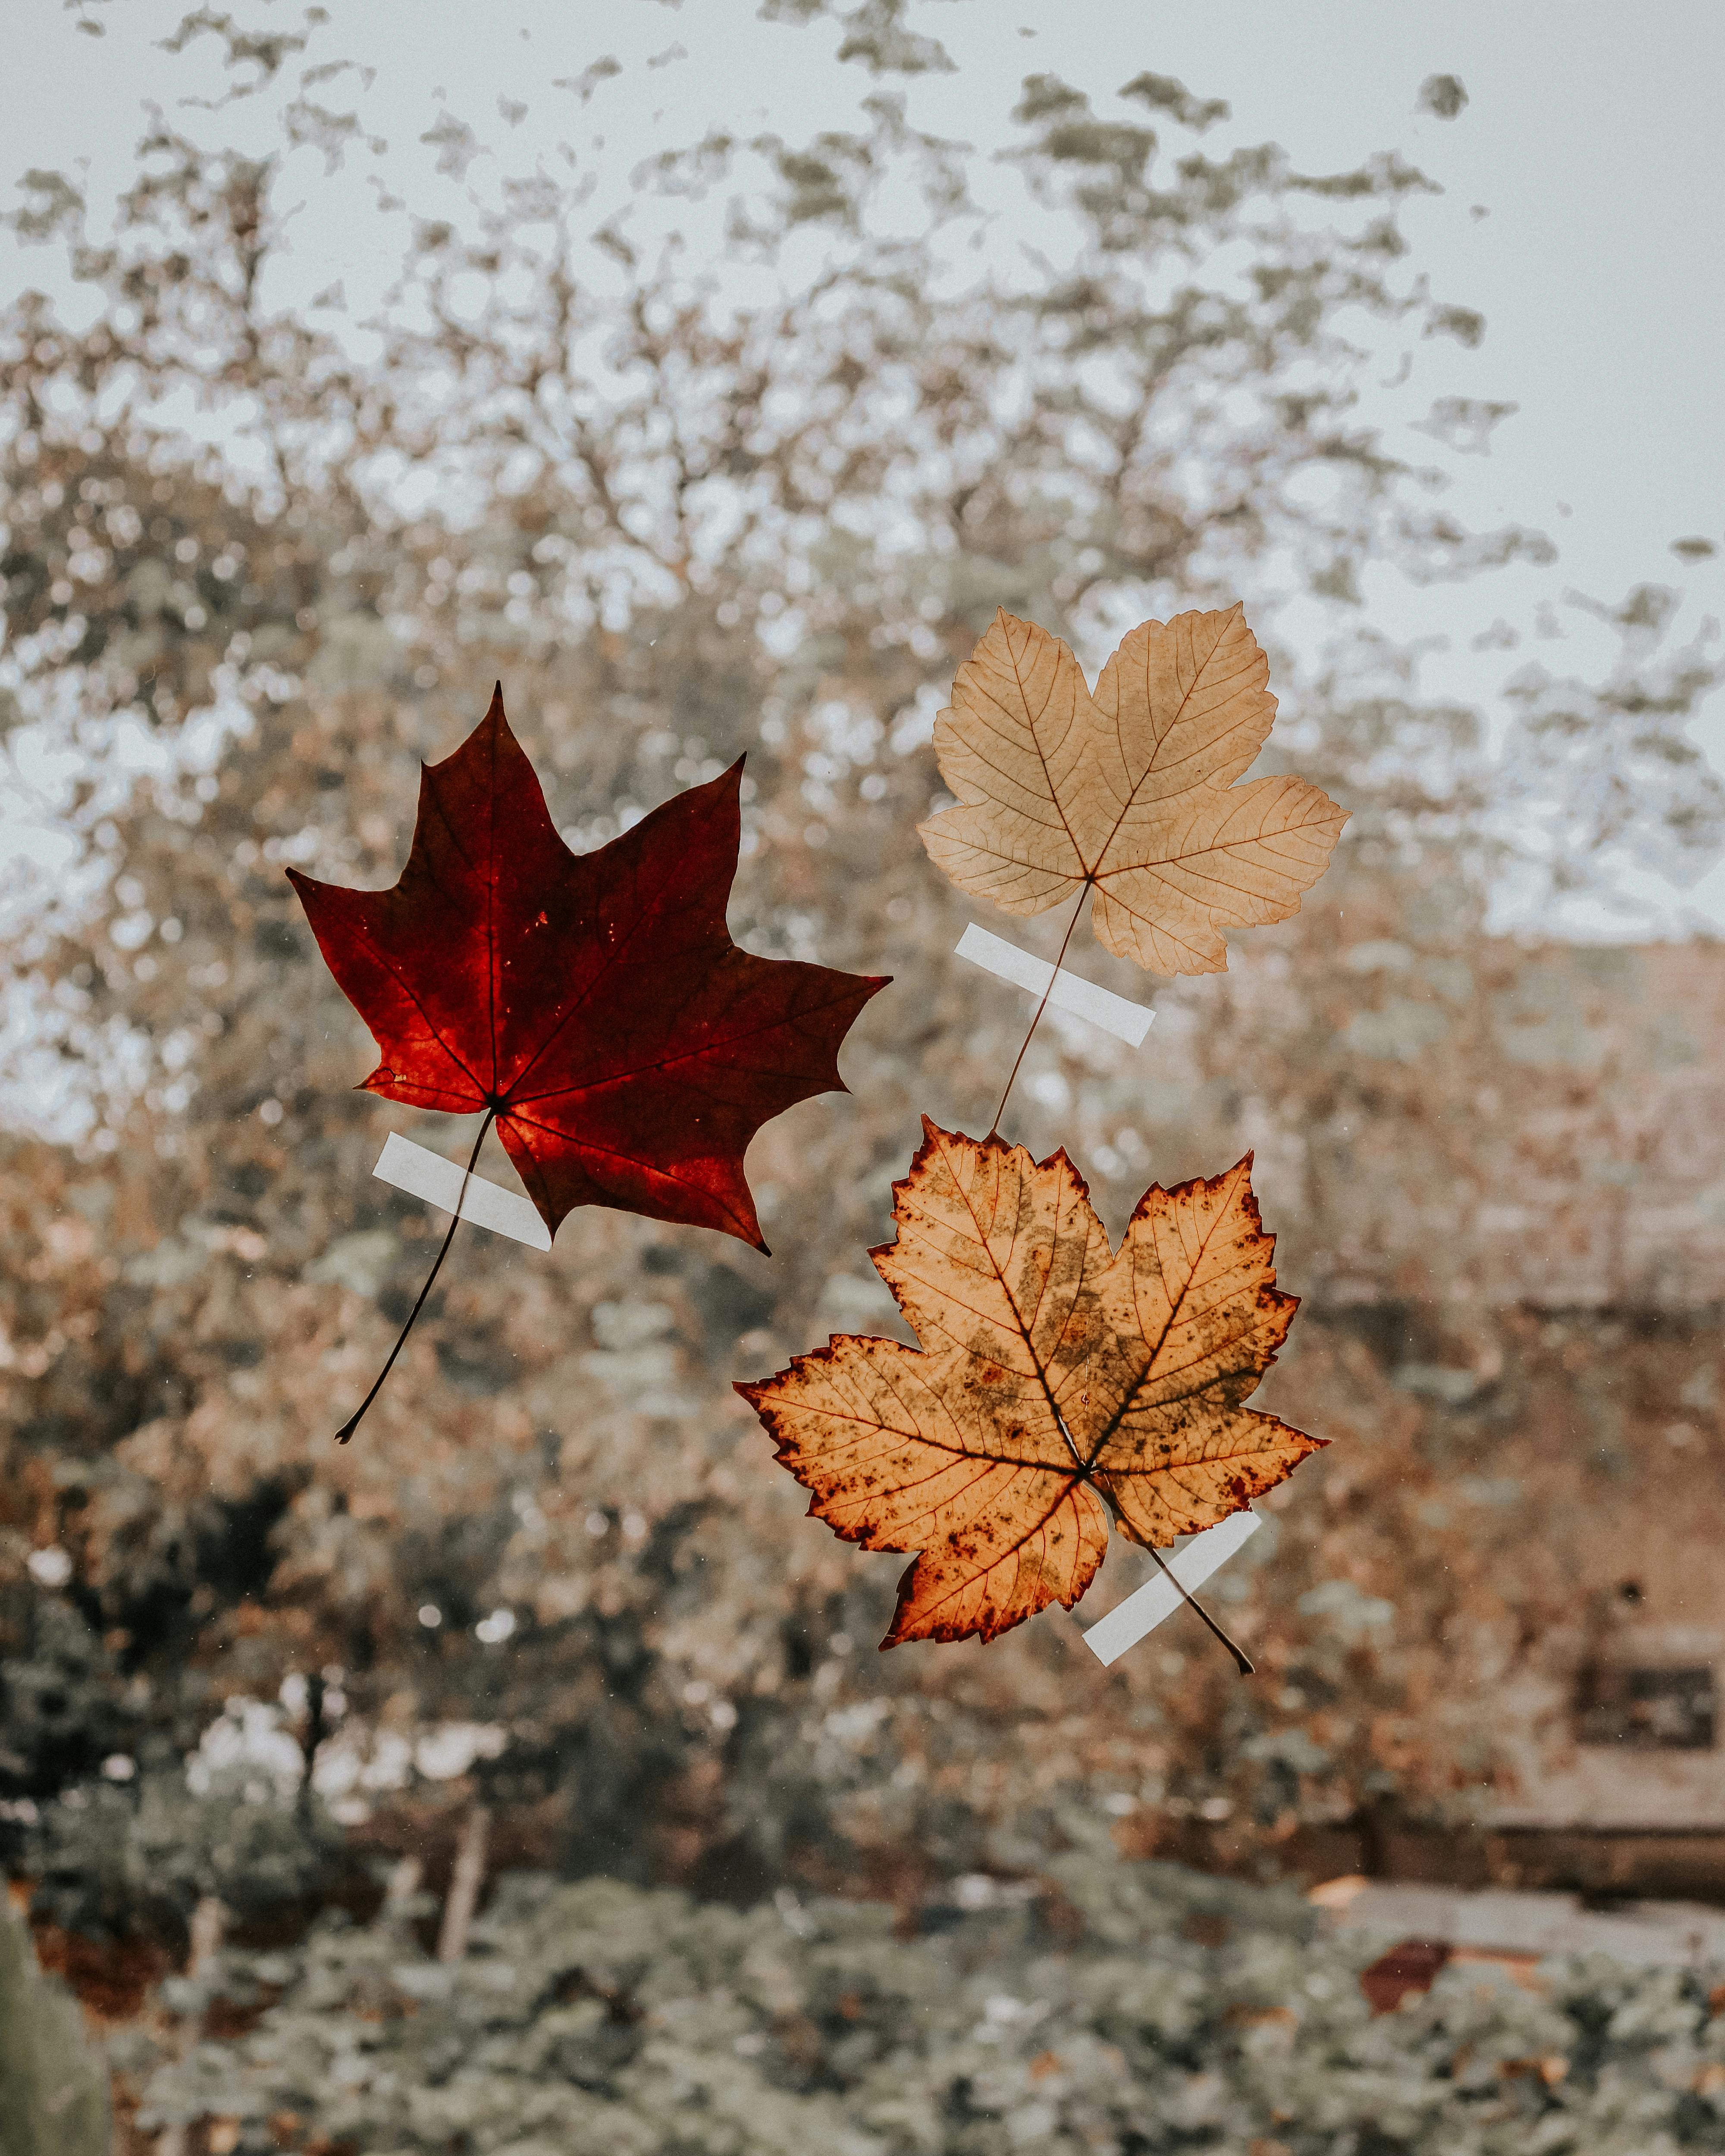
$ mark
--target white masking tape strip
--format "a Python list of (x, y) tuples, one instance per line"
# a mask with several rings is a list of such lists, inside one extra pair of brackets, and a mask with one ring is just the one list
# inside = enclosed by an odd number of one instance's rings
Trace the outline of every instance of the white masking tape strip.
[(1135, 1048), (1141, 1045), (1153, 1019), (1154, 1012), (1119, 997), (1062, 968), (1058, 972), (1048, 963), (970, 923), (956, 948), (957, 953), (1001, 979), (1040, 997), (1046, 991), (1051, 1005), (1081, 1017)]
[(552, 1237), (531, 1200), (476, 1175), (470, 1177), (462, 1195), (463, 1167), (392, 1132), (374, 1169), (374, 1176), (443, 1210), (453, 1212), (460, 1199), (460, 1217), (542, 1251), (552, 1248)]
[[(1111, 1664), (1178, 1607), (1184, 1599), (1168, 1576), (1158, 1569), (1156, 1575), (1082, 1634), (1086, 1644), (1105, 1666)], [(1163, 1561), (1183, 1588), (1194, 1591), (1238, 1551), (1261, 1524), (1260, 1517), (1245, 1509), (1194, 1537)]]

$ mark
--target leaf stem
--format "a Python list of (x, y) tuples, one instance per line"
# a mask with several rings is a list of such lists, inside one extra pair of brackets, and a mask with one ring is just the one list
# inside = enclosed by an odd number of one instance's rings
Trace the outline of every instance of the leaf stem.
[(461, 1219), (461, 1208), (480, 1149), (495, 1119), (496, 1109), (488, 1110), (463, 1176), (449, 1228), (417, 1299), (387, 1359), (362, 1403), (336, 1434), (336, 1443), (347, 1445), (381, 1390), (430, 1292)]
[(1234, 1658), (1242, 1677), (1255, 1675), (1255, 1666), (1241, 1648), (1221, 1627), (1183, 1584), (1154, 1545), (1145, 1543), (1144, 1547), (1185, 1600), (1196, 1613), (1214, 1635)]
[(1074, 932), (1086, 896), (1091, 888), (1091, 880), (1086, 877), (1080, 890), (1078, 899), (1055, 963), (1054, 969), (1009, 1076), (987, 1137), (995, 1136), (1015, 1080), (1050, 998), (1062, 962)]
[[(1081, 886), (1054, 965), (1054, 969), (1010, 1071), (987, 1137), (995, 1136), (1017, 1075), (1048, 1003), (1092, 880), (1087, 877)], [(1153, 1543), (1142, 1544), (1214, 1637), (1230, 1653), (1242, 1677), (1255, 1674), (1255, 1664), (1183, 1584)], [(1103, 1501), (1117, 1532), (1126, 1534), (1121, 1517), (1108, 1492), (1095, 1481), (1057, 1409), (1055, 1417), (1081, 1480)]]
[(1153, 1544), (1140, 1542), (1137, 1537), (1127, 1534), (1118, 1509), (1110, 1492), (1095, 1479), (1088, 1465), (1083, 1460), (1064, 1418), (1055, 1408), (1055, 1420), (1076, 1467), (1080, 1480), (1101, 1499), (1117, 1532), (1148, 1553), (1218, 1640), (1232, 1656), (1242, 1677), (1255, 1674), (1255, 1664), (1182, 1583)]

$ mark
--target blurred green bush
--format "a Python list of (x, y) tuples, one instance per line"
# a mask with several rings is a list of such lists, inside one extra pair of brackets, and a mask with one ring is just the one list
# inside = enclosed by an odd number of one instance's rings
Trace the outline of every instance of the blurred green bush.
[(997, 2156), (1008, 2150), (1135, 2156), (1200, 2149), (1249, 2156), (1625, 2156), (1725, 2148), (1725, 2019), (1713, 2018), (1704, 1973), (1629, 1971), (1599, 1960), (1544, 1966), (1537, 1991), (1481, 1965), (1453, 1965), (1396, 2011), (1374, 2017), (1357, 1979), (1384, 1942), (1327, 1937), (1297, 1896), (1075, 1851), (1032, 1883), (963, 1879), (907, 1938), (887, 1907), (780, 1897), (746, 1913), (606, 1880), (566, 1885), (527, 1872), (504, 1877), (464, 1964), (444, 1967), (420, 1950), (404, 1903), (365, 1928), (329, 1917), (293, 1953), (219, 1955), (198, 1982), (170, 1987), (184, 2025), (244, 2025), (244, 2034), (199, 2042), (154, 2073), (138, 2116), (141, 2126), (222, 2121), (222, 2145), (244, 2156), (291, 2147), (390, 2156)]

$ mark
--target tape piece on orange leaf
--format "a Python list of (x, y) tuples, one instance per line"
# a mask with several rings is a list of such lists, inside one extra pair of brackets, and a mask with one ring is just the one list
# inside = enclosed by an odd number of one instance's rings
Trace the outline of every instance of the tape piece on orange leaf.
[(552, 1248), (552, 1238), (536, 1208), (525, 1195), (510, 1191), (477, 1175), (469, 1177), (465, 1197), (462, 1193), (463, 1166), (391, 1132), (372, 1173), (375, 1177), (444, 1211), (454, 1212), (459, 1199), (460, 1218), (540, 1250)]
[(1112, 1663), (1183, 1604), (1176, 1580), (1189, 1592), (1195, 1590), (1238, 1551), (1261, 1524), (1260, 1517), (1248, 1509), (1234, 1514), (1217, 1526), (1191, 1538), (1163, 1560), (1174, 1578), (1161, 1571), (1083, 1633), (1084, 1642), (1106, 1666)]
[(957, 954), (1001, 979), (1040, 997), (1046, 991), (1050, 1005), (1084, 1019), (1132, 1046), (1140, 1046), (1153, 1019), (1155, 1012), (1112, 993), (1063, 968), (1059, 969), (973, 924), (968, 926), (956, 948)]

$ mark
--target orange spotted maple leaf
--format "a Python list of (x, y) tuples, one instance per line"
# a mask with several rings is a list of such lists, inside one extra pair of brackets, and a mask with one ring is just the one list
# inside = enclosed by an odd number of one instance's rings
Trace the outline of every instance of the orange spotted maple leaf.
[(898, 1240), (870, 1254), (922, 1345), (845, 1335), (767, 1381), (738, 1385), (777, 1441), (778, 1458), (813, 1494), (810, 1510), (843, 1537), (871, 1549), (913, 1553), (884, 1647), (911, 1640), (992, 1639), (1053, 1603), (1076, 1604), (1101, 1565), (1111, 1520), (1131, 1540), (1155, 1549), (1240, 1510), (1323, 1443), (1245, 1404), (1285, 1339), (1297, 1301), (1279, 1291), (1245, 1159), (1219, 1177), (1146, 1192), (1115, 1251), (1065, 1151), (1036, 1164), (1024, 1148), (946, 1132), (924, 1118), (925, 1141), (894, 1194)]

